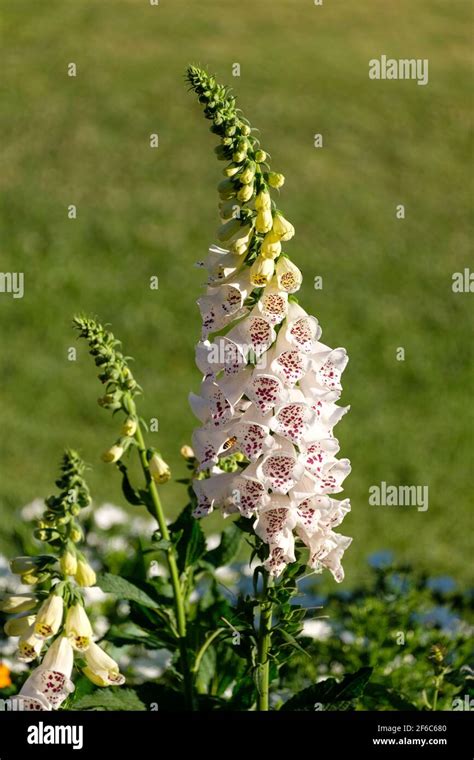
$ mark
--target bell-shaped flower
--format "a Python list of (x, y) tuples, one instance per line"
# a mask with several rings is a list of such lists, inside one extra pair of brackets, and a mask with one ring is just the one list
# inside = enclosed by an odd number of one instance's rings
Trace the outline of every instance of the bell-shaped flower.
[(275, 264), (272, 258), (267, 258), (263, 256), (258, 256), (252, 265), (250, 271), (250, 276), (251, 282), (254, 287), (259, 288), (266, 286), (272, 279), (275, 271)]
[(76, 603), (68, 609), (66, 616), (65, 633), (74, 649), (80, 652), (86, 651), (89, 647), (92, 641), (93, 631), (88, 617), (82, 604)]
[(269, 556), (263, 565), (273, 576), (278, 576), (288, 563), (295, 561), (294, 548), (294, 539), (293, 530), (296, 524), (296, 511), (290, 507), (287, 497), (273, 497), (269, 506), (261, 510), (254, 525), (255, 532), (263, 541), (269, 545)]
[(41, 639), (49, 639), (57, 633), (62, 623), (64, 611), (64, 602), (61, 596), (53, 593), (41, 604), (35, 619), (34, 629), (36, 636)]
[(273, 230), (278, 237), (284, 242), (288, 241), (295, 235), (295, 230), (292, 224), (279, 213), (276, 213), (273, 220)]
[(309, 566), (317, 570), (324, 568), (329, 569), (336, 581), (341, 582), (344, 578), (344, 572), (341, 563), (344, 552), (352, 542), (352, 538), (331, 532), (329, 534), (322, 532), (318, 532), (311, 538)]
[(278, 289), (272, 281), (265, 289), (262, 296), (258, 302), (257, 306), (263, 318), (273, 325), (280, 324), (287, 315), (288, 307), (288, 294)]
[(34, 621), (31, 626), (20, 636), (18, 643), (17, 658), (23, 662), (30, 662), (38, 657), (44, 644), (44, 639), (40, 638), (36, 635)]
[(25, 612), (34, 609), (38, 603), (36, 596), (33, 594), (23, 593), (25, 594), (14, 594), (6, 596), (0, 603), (0, 611), (10, 614)]
[[(74, 685), (70, 679), (73, 665), (73, 650), (70, 643), (66, 637), (60, 635), (49, 648), (40, 666), (34, 670), (22, 687), (17, 698), (28, 700), (37, 700), (43, 705), (43, 709), (58, 709), (67, 697), (74, 689)], [(35, 709), (34, 706), (28, 709)]]
[(7, 636), (12, 637), (21, 637), (30, 630), (35, 620), (35, 616), (33, 615), (24, 614), (9, 619), (4, 625), (4, 631)]
[(276, 266), (276, 274), (279, 288), (284, 291), (290, 294), (297, 292), (300, 288), (302, 283), (302, 275), (300, 270), (285, 256), (281, 256), (278, 260)]
[(103, 649), (93, 642), (92, 642), (85, 653), (86, 666), (82, 672), (95, 684), (102, 687), (122, 685), (125, 681), (124, 677), (119, 671), (119, 666)]

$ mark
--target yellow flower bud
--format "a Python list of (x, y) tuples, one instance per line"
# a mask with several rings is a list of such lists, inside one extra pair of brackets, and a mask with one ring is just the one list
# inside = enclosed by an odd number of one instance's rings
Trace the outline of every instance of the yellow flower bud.
[(251, 184), (244, 184), (240, 189), (237, 194), (237, 199), (242, 202), (248, 202), (251, 198), (253, 194), (254, 188), (253, 183)]
[(83, 536), (82, 531), (79, 527), (75, 526), (70, 530), (70, 538), (73, 543), (77, 543), (81, 540)]
[(273, 230), (280, 238), (284, 242), (288, 241), (294, 236), (295, 232), (293, 225), (280, 214), (276, 213), (273, 222)]
[(235, 152), (234, 153), (232, 157), (234, 162), (237, 163), (241, 163), (246, 159), (247, 153), (246, 151), (240, 150)]
[(257, 194), (255, 201), (255, 208), (258, 210), (268, 209), (271, 208), (271, 198), (268, 191), (264, 190)]
[(75, 576), (77, 569), (77, 556), (70, 551), (71, 550), (67, 550), (61, 557), (59, 562), (60, 568), (64, 575), (68, 575)]
[(75, 576), (75, 578), (79, 586), (86, 587), (94, 586), (96, 583), (96, 574), (89, 564), (83, 559), (79, 559), (77, 565), (77, 570)]
[(122, 435), (130, 437), (134, 436), (137, 429), (137, 421), (133, 418), (129, 417), (124, 423), (122, 427)]
[(193, 449), (188, 445), (183, 445), (180, 450), (180, 453), (183, 458), (187, 459), (191, 459), (195, 458), (195, 455)]
[(122, 456), (124, 452), (124, 448), (121, 445), (115, 444), (108, 450), (102, 454), (102, 460), (107, 463), (114, 463), (118, 461)]
[(240, 166), (233, 164), (231, 164), (223, 170), (224, 177), (225, 176), (229, 178), (232, 177), (240, 171)]
[(275, 259), (280, 255), (281, 251), (281, 242), (272, 230), (265, 237), (262, 243), (260, 253), (264, 258), (268, 258)]
[(258, 211), (256, 218), (255, 227), (258, 233), (267, 233), (272, 229), (273, 221), (272, 213), (270, 209), (266, 208)]
[(268, 177), (268, 184), (272, 187), (277, 189), (283, 186), (285, 179), (284, 175), (280, 173), (269, 172)]
[(170, 479), (171, 475), (169, 467), (159, 454), (155, 452), (149, 461), (149, 469), (152, 479), (156, 482), (162, 484), (166, 482)]
[(240, 181), (244, 184), (248, 184), (252, 183), (255, 175), (255, 165), (253, 162), (249, 162), (239, 176)]
[(250, 269), (250, 279), (252, 284), (257, 287), (263, 287), (269, 283), (273, 276), (275, 269), (275, 264), (273, 259), (260, 256), (258, 256)]
[(261, 150), (257, 150), (255, 154), (255, 160), (257, 163), (261, 163), (266, 161), (267, 155), (265, 151)]

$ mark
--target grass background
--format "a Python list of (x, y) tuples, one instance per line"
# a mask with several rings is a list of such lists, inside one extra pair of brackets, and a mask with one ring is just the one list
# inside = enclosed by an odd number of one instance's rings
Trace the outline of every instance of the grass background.
[[(345, 485), (354, 507), (342, 530), (355, 538), (345, 562), (349, 584), (365, 574), (365, 555), (383, 547), (435, 574), (450, 573), (464, 583), (469, 575), (472, 456), (472, 293), (452, 294), (452, 274), (469, 266), (469, 227), (470, 27), (470, 4), (456, 0), (329, 2), (318, 8), (309, 0), (243, 0), (238, 4), (212, 0), (163, 0), (154, 8), (145, 0), (41, 0), (2, 0), (2, 126), (1, 269), (25, 272), (25, 296), (21, 301), (0, 293), (0, 548), (7, 549), (17, 507), (51, 491), (63, 445), (75, 446), (94, 467), (89, 480), (97, 501), (122, 502), (116, 473), (99, 461), (100, 453), (114, 441), (118, 423), (94, 403), (101, 390), (85, 346), (75, 341), (69, 322), (75, 311), (87, 311), (108, 322), (136, 360), (136, 376), (144, 387), (143, 416), (159, 418), (160, 432), (150, 437), (171, 462), (176, 478), (184, 475), (178, 447), (189, 441), (193, 423), (186, 396), (200, 381), (192, 356), (199, 325), (196, 303), (203, 277), (192, 265), (213, 241), (217, 221), (215, 188), (222, 167), (211, 152), (216, 143), (182, 77), (188, 61), (205, 65), (235, 89), (241, 108), (262, 133), (262, 144), (272, 153), (272, 167), (288, 177), (279, 203), (298, 231), (287, 250), (306, 276), (300, 302), (320, 319), (326, 344), (346, 347), (350, 356), (342, 399), (353, 407), (338, 429), (343, 455), (352, 459), (353, 473)], [(397, 58), (429, 58), (429, 81), (425, 88), (412, 81), (370, 81), (367, 61), (382, 54)], [(381, 482), (430, 486), (429, 510), (368, 506), (368, 488)], [(185, 502), (182, 487), (171, 483), (162, 493), (170, 514)], [(323, 133), (324, 149), (313, 148), (313, 134)], [(149, 148), (149, 134), (159, 133), (159, 150)], [(403, 202), (407, 218), (397, 221), (394, 208)], [(77, 204), (77, 220), (67, 219), (68, 204)], [(67, 63), (77, 63), (77, 78), (67, 77)], [(323, 291), (311, 287), (316, 274), (323, 276)], [(148, 288), (152, 275), (159, 275), (159, 291)], [(77, 362), (67, 361), (70, 346), (77, 346)], [(405, 362), (396, 361), (397, 346), (406, 349)], [(234, 62), (241, 64), (241, 77), (231, 77)]]

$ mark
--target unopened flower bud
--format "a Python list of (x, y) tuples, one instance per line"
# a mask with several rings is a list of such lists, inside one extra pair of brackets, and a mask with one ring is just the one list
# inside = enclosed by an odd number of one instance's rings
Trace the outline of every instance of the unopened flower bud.
[(83, 535), (82, 531), (78, 526), (74, 526), (70, 531), (70, 538), (73, 543), (77, 543), (81, 541), (83, 537)]
[(272, 213), (270, 209), (266, 208), (258, 211), (256, 218), (255, 227), (257, 232), (262, 233), (268, 233), (272, 229), (273, 221)]
[(228, 178), (232, 177), (240, 171), (240, 165), (231, 164), (223, 170), (223, 172), (224, 176)]
[(77, 559), (76, 554), (67, 549), (64, 554), (61, 556), (59, 564), (60, 564), (60, 568), (63, 574), (68, 575), (75, 576), (77, 569)]
[(237, 199), (242, 202), (248, 202), (251, 198), (253, 194), (254, 188), (253, 183), (251, 184), (244, 184), (237, 193)]
[(102, 454), (102, 460), (107, 463), (114, 463), (118, 461), (123, 456), (124, 450), (121, 445), (115, 444), (108, 450)]
[(255, 165), (253, 162), (249, 162), (239, 176), (240, 181), (244, 184), (248, 184), (252, 183), (255, 176)]
[(257, 194), (255, 201), (255, 207), (257, 210), (270, 209), (271, 207), (271, 198), (269, 193), (265, 189)]
[(273, 224), (273, 230), (280, 238), (284, 242), (289, 240), (295, 235), (295, 230), (292, 224), (287, 220), (281, 214), (277, 213), (274, 217)]
[(130, 437), (134, 436), (137, 429), (137, 421), (133, 418), (129, 417), (122, 425), (122, 435)]
[(283, 174), (274, 172), (270, 172), (266, 175), (268, 183), (270, 186), (276, 189), (282, 187), (285, 181), (285, 178)]
[(75, 578), (79, 586), (86, 587), (94, 586), (96, 583), (96, 574), (89, 564), (83, 559), (79, 559), (77, 563), (77, 570), (75, 576)]
[(259, 163), (265, 162), (267, 155), (265, 151), (263, 150), (257, 150), (254, 157), (256, 162)]
[(188, 445), (183, 445), (180, 450), (180, 453), (183, 458), (188, 459), (194, 459), (195, 455), (193, 449)]
[(277, 236), (275, 235), (273, 231), (269, 231), (271, 232), (267, 233), (262, 243), (260, 254), (265, 258), (275, 259), (280, 255), (281, 251), (281, 243)]

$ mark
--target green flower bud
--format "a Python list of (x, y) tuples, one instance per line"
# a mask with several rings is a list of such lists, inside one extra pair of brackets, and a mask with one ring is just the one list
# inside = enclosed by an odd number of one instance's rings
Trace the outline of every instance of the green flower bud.
[(258, 163), (262, 163), (266, 161), (267, 155), (265, 151), (261, 150), (257, 150), (254, 157), (256, 162)]

